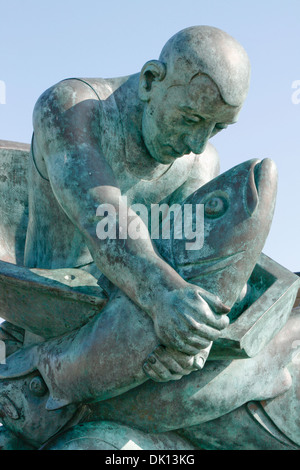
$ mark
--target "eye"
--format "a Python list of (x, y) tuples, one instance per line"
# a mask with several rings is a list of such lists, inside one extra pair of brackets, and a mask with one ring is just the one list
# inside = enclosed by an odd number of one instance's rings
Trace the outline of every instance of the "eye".
[(184, 115), (182, 115), (182, 117), (185, 123), (190, 124), (196, 124), (200, 122), (203, 118), (199, 117), (201, 116), (188, 115), (190, 116)]
[(44, 396), (47, 392), (48, 390), (46, 385), (43, 379), (39, 376), (35, 376), (31, 381), (29, 385), (29, 388), (33, 395), (39, 397), (40, 397)]
[(228, 207), (228, 202), (226, 198), (221, 196), (216, 196), (216, 195), (207, 199), (204, 204), (204, 211), (205, 215), (209, 218), (217, 218), (223, 215), (226, 211)]

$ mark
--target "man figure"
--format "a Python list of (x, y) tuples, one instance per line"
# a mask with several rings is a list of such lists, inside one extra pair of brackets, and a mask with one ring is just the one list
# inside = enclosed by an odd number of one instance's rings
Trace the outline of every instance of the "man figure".
[[(96, 216), (97, 206), (108, 202), (118, 211), (121, 196), (127, 196), (128, 204), (143, 203), (147, 207), (160, 202), (180, 202), (208, 180), (216, 176), (218, 169), (218, 156), (207, 140), (236, 121), (248, 89), (250, 68), (248, 58), (243, 48), (226, 33), (212, 27), (193, 27), (182, 31), (169, 40), (161, 53), (160, 60), (147, 61), (140, 74), (114, 79), (65, 80), (46, 91), (37, 102), (33, 116), (34, 133), (29, 185), (29, 222), (26, 242), (25, 263), (28, 267), (55, 268), (84, 266), (98, 276), (102, 273), (150, 316), (154, 323), (155, 330), (162, 343), (184, 353), (194, 355), (209, 344), (228, 323), (227, 317), (218, 315), (229, 311), (218, 299), (206, 293), (199, 297), (199, 288), (187, 283), (157, 254), (144, 225), (145, 238), (136, 240), (127, 239), (99, 240), (95, 232), (100, 218)], [(176, 311), (179, 303), (182, 311)], [(129, 218), (137, 215), (130, 213)]]
[[(63, 388), (73, 391), (79, 383), (85, 384), (84, 359), (90, 344), (89, 339), (99, 335), (100, 357), (93, 357), (97, 364), (101, 361), (102, 377), (93, 377), (90, 382), (100, 393), (93, 398), (104, 400), (121, 394), (145, 382), (150, 377), (158, 382), (178, 379), (200, 368), (196, 358), (200, 350), (210, 345), (228, 324), (228, 308), (217, 298), (181, 278), (158, 254), (146, 226), (139, 220), (144, 236), (135, 240), (125, 236), (99, 240), (96, 230), (101, 217), (95, 214), (101, 204), (111, 204), (117, 213), (127, 211), (129, 220), (139, 217), (122, 205), (122, 196), (127, 196), (128, 206), (140, 202), (148, 208), (163, 201), (170, 204), (182, 201), (219, 172), (218, 155), (208, 140), (219, 131), (236, 122), (248, 90), (250, 71), (249, 60), (243, 48), (231, 37), (216, 28), (200, 26), (186, 29), (173, 36), (164, 47), (159, 59), (146, 62), (140, 74), (114, 79), (71, 79), (62, 81), (45, 92), (36, 103), (33, 117), (34, 133), (29, 174), (29, 220), (26, 241), (25, 266), (52, 269), (74, 267), (85, 269), (101, 280), (106, 289), (106, 279), (123, 291), (133, 304), (130, 321), (135, 322), (135, 309), (144, 315), (143, 321), (153, 329), (153, 334), (142, 337), (126, 336), (128, 318), (122, 319), (122, 304), (114, 297), (103, 316), (62, 340), (47, 342), (38, 349), (40, 374), (51, 377), (52, 399), (46, 403), (49, 411), (74, 403), (82, 403), (80, 392), (69, 400)], [(187, 403), (186, 413), (193, 415), (193, 423), (216, 418), (252, 399), (274, 396), (291, 386), (286, 371), (279, 373), (275, 384), (251, 388), (252, 380), (260, 373), (259, 362), (249, 360), (249, 375), (244, 374), (244, 361), (235, 361), (230, 370), (235, 378), (240, 377), (243, 394), (229, 386), (225, 363), (214, 365), (183, 380), (174, 392), (179, 402), (183, 399)], [(147, 353), (158, 341), (166, 347), (160, 349), (156, 368), (141, 368)], [(223, 401), (216, 403), (213, 387), (209, 394), (204, 386), (219, 374), (217, 389), (224, 388)], [(185, 390), (196, 391), (199, 387), (205, 391), (198, 397), (204, 408), (194, 404), (194, 397), (185, 399)], [(20, 364), (18, 374), (32, 371), (24, 359), (25, 371)]]
[[(152, 204), (181, 202), (219, 172), (218, 154), (207, 140), (236, 121), (248, 91), (250, 70), (249, 60), (243, 48), (231, 37), (216, 28), (200, 26), (186, 29), (173, 36), (164, 47), (159, 59), (146, 62), (140, 74), (114, 79), (76, 79), (64, 80), (45, 92), (36, 103), (33, 117), (34, 133), (29, 174), (29, 220), (26, 241), (25, 266), (52, 269), (74, 267), (85, 269), (101, 280), (105, 290), (107, 278), (128, 297), (113, 296), (104, 313), (77, 331), (56, 340), (51, 340), (31, 349), (12, 365), (12, 378), (21, 377), (21, 390), (25, 389), (22, 379), (37, 369), (48, 384), (47, 410), (65, 410), (69, 418), (74, 412), (74, 406), (94, 400), (104, 400), (94, 406), (92, 419), (122, 419), (140, 427), (148, 427), (147, 417), (151, 417), (153, 430), (160, 431), (182, 428), (217, 419), (249, 401), (275, 397), (291, 387), (291, 377), (285, 366), (290, 351), (274, 354), (297, 337), (299, 328), (298, 318), (284, 342), (279, 335), (266, 350), (253, 359), (210, 362), (203, 371), (184, 378), (175, 384), (171, 381), (198, 369), (197, 354), (219, 336), (221, 330), (228, 325), (227, 308), (219, 299), (183, 279), (159, 256), (141, 219), (140, 226), (144, 236), (135, 240), (125, 236), (100, 240), (97, 236), (97, 225), (102, 218), (95, 213), (101, 204), (111, 204), (117, 213), (127, 211), (129, 220), (139, 217), (122, 205), (122, 196), (127, 196), (128, 206), (142, 202), (149, 210)], [(28, 435), (33, 443), (43, 442), (38, 425), (33, 431), (29, 408), (29, 423), (18, 432)], [(87, 357), (96, 362), (89, 365), (89, 370), (101, 370), (101, 376), (87, 377)], [(47, 416), (42, 435), (50, 437), (54, 432)], [(143, 363), (159, 341), (163, 346), (149, 356), (153, 363), (142, 368)], [(161, 410), (171, 397), (174, 406), (162, 419)], [(123, 393), (143, 384), (130, 395)], [(268, 380), (263, 380), (268, 370), (273, 370)], [(127, 326), (137, 322), (136, 332)], [(158, 385), (147, 378), (168, 383)], [(122, 309), (126, 301), (132, 303), (131, 307)], [(43, 400), (39, 409), (45, 409)]]

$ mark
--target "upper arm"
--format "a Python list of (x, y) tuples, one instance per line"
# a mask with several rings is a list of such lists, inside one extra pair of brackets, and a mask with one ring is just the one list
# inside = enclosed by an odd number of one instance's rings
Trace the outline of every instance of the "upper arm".
[(114, 175), (101, 150), (100, 139), (100, 102), (91, 88), (78, 80), (65, 80), (46, 91), (39, 99), (34, 110), (33, 119), (35, 142), (39, 155), (42, 155), (47, 173), (53, 192), (62, 208), (73, 222), (80, 228), (94, 219), (98, 205), (102, 203), (116, 202), (119, 191)]

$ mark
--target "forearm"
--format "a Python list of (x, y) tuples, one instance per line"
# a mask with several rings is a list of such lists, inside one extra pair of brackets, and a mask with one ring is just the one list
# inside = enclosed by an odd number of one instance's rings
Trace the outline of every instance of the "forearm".
[[(65, 180), (66, 176), (57, 173), (53, 163), (53, 169), (50, 177), (52, 188), (57, 200), (73, 223), (81, 232), (95, 262), (99, 269), (111, 282), (122, 290), (136, 304), (144, 309), (151, 305), (163, 290), (171, 291), (185, 286), (186, 282), (163, 260), (155, 250), (147, 227), (139, 216), (127, 206), (126, 201), (122, 197), (121, 192), (112, 179), (108, 184), (99, 186), (99, 181), (103, 175), (104, 170), (98, 175), (93, 172), (87, 174), (85, 167), (76, 168), (79, 164), (78, 160), (72, 154), (72, 169), (77, 176), (81, 175), (80, 180), (74, 181), (67, 186)], [(130, 229), (133, 225), (140, 228), (140, 237), (132, 237)], [(105, 215), (106, 209), (112, 214), (112, 221)], [(101, 237), (99, 229), (100, 224), (103, 228)], [(108, 229), (108, 234), (104, 231)], [(63, 171), (67, 172), (68, 168)]]
[[(53, 155), (50, 180), (54, 194), (73, 224), (79, 229), (96, 264), (102, 273), (151, 318), (154, 324), (154, 330), (163, 345), (172, 347), (186, 354), (195, 355), (219, 336), (219, 331), (227, 326), (228, 322), (215, 315), (211, 308), (218, 313), (229, 313), (221, 301), (199, 287), (187, 282), (167, 263), (159, 255), (154, 248), (147, 227), (136, 213), (129, 209), (113, 177), (109, 181), (109, 168), (103, 166), (87, 166), (83, 155), (71, 154), (67, 157), (63, 172), (55, 172), (57, 165), (62, 165), (63, 155)], [(124, 228), (123, 217), (127, 220), (125, 231), (121, 232), (119, 228)], [(112, 221), (108, 218), (112, 214)], [(137, 229), (131, 231), (132, 226)]]
[[(131, 239), (129, 233), (126, 238), (122, 239), (118, 236), (100, 240), (96, 234), (96, 224), (94, 223), (85, 228), (85, 236), (93, 258), (100, 270), (112, 283), (118, 287), (136, 304), (148, 312), (151, 306), (157, 302), (163, 292), (167, 292), (186, 287), (187, 284), (171, 266), (165, 262), (155, 250), (146, 227), (142, 228), (142, 238), (135, 239)], [(118, 219), (116, 222), (117, 228), (112, 232), (118, 234), (119, 224)], [(144, 224), (139, 217), (135, 213), (135, 218), (142, 225)]]

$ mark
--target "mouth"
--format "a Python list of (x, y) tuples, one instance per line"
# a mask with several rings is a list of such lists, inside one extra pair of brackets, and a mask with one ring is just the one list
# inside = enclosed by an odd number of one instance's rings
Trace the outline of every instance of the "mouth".
[(277, 172), (275, 164), (271, 159), (267, 158), (261, 161), (257, 160), (253, 165), (251, 169), (247, 186), (246, 195), (246, 206), (250, 216), (254, 213), (258, 205), (259, 201), (259, 197), (266, 187), (277, 184)]
[(277, 177), (277, 172), (275, 163), (271, 159), (267, 158), (266, 158), (256, 164), (254, 168), (254, 178), (256, 187), (258, 192), (260, 192), (261, 185), (265, 183), (265, 182), (269, 182), (276, 181)]
[(195, 273), (187, 280), (194, 282), (199, 281), (203, 277), (208, 275), (215, 274), (218, 272), (222, 271), (228, 267), (228, 265), (231, 265), (241, 260), (244, 255), (245, 251), (244, 250), (222, 257), (201, 260), (197, 262), (191, 263), (178, 264), (178, 267), (186, 269), (192, 267), (194, 272), (196, 266), (199, 267), (199, 274), (195, 275)]
[(191, 153), (191, 150), (188, 148), (185, 149), (180, 151), (176, 150), (173, 146), (169, 145), (167, 147), (168, 151), (176, 157), (176, 158), (181, 157), (185, 155), (187, 155)]
[(261, 171), (262, 161), (256, 160), (252, 165), (250, 170), (248, 182), (246, 188), (246, 197), (245, 201), (247, 210), (250, 216), (252, 216), (256, 209), (258, 205), (259, 199), (258, 191), (260, 183), (260, 179)]
[(178, 151), (173, 147), (170, 145), (166, 147), (168, 147), (169, 150), (170, 148), (170, 153), (177, 157), (180, 157), (184, 155), (183, 153)]

